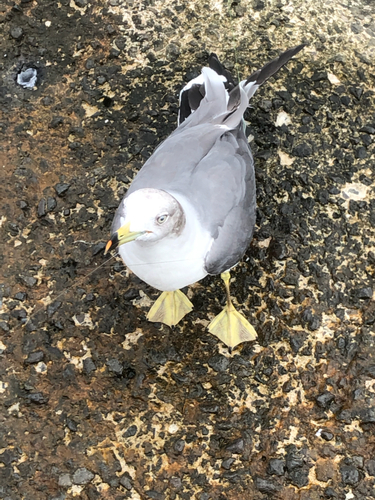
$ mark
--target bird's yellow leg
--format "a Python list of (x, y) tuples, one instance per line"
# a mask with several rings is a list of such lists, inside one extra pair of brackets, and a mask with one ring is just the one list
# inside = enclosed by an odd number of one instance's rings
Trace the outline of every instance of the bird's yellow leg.
[(223, 310), (219, 315), (215, 317), (209, 325), (209, 332), (216, 336), (230, 348), (234, 347), (242, 342), (255, 340), (257, 337), (257, 333), (253, 327), (233, 306), (230, 296), (230, 274), (228, 271), (221, 274), (221, 278), (223, 279), (225, 285), (227, 296), (227, 303)]
[(174, 326), (188, 313), (193, 309), (193, 305), (183, 292), (176, 290), (171, 292), (163, 292), (152, 306), (147, 316), (147, 320), (154, 322), (161, 322), (169, 326)]

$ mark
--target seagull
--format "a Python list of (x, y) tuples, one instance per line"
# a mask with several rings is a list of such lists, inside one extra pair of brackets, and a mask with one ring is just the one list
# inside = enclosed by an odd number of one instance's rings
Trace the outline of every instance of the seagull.
[(255, 329), (242, 314), (235, 309), (230, 296), (230, 271), (242, 258), (252, 238), (256, 219), (256, 189), (253, 157), (246, 137), (243, 115), (255, 91), (306, 45), (302, 44), (288, 50), (236, 85), (230, 73), (224, 68), (215, 54), (209, 55), (209, 67), (204, 67), (200, 75), (188, 83), (181, 91), (177, 129), (161, 143), (136, 176), (117, 210), (113, 221), (111, 235), (104, 252), (117, 248), (126, 266), (143, 281), (162, 292), (148, 313), (147, 320), (175, 326), (194, 306), (180, 289), (201, 280), (208, 275), (221, 275), (226, 289), (227, 300), (222, 312), (211, 321), (208, 330), (231, 349), (243, 342), (255, 340), (257, 336)]

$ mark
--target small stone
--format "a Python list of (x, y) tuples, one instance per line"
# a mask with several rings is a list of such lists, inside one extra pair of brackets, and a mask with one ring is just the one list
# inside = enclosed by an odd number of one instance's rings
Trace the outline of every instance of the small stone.
[(370, 134), (375, 134), (375, 128), (370, 126), (365, 126), (360, 129), (360, 132), (364, 132)]
[(31, 353), (30, 353), (25, 361), (26, 364), (34, 364), (38, 363), (44, 359), (44, 352), (42, 351), (36, 351)]
[(14, 450), (7, 449), (2, 453), (0, 455), (0, 463), (5, 464), (3, 465), (7, 466), (11, 465), (12, 462), (17, 462), (18, 460), (17, 456), (14, 452)]
[(329, 487), (324, 490), (324, 494), (326, 498), (337, 498), (337, 495), (334, 489), (330, 487)]
[(258, 490), (263, 493), (268, 494), (274, 494), (278, 492), (281, 489), (279, 485), (276, 484), (272, 481), (268, 479), (263, 479), (258, 477), (255, 481), (255, 485)]
[(129, 491), (133, 489), (132, 483), (129, 476), (125, 474), (120, 478), (120, 484)]
[(306, 143), (302, 143), (294, 148), (293, 153), (296, 156), (303, 158), (308, 157), (312, 155), (312, 150), (311, 146)]
[(365, 409), (360, 411), (359, 417), (360, 421), (362, 424), (375, 423), (375, 409), (373, 408), (367, 408)]
[(60, 301), (55, 301), (47, 306), (47, 313), (50, 318), (59, 308), (62, 304)]
[(70, 475), (66, 473), (59, 476), (58, 485), (61, 487), (70, 487), (72, 484), (71, 480)]
[(19, 203), (19, 208), (20, 206), (21, 210), (26, 210), (28, 207), (28, 203), (26, 201), (22, 200)]
[(174, 476), (170, 478), (169, 483), (172, 488), (176, 490), (180, 489), (182, 486), (182, 482), (180, 478), (175, 476)]
[(221, 465), (224, 469), (229, 470), (231, 470), (230, 469), (232, 465), (235, 460), (234, 458), (229, 458), (225, 460), (224, 459)]
[(19, 277), (22, 282), (27, 286), (31, 288), (35, 286), (37, 282), (37, 279), (33, 277), (21, 275)]
[(52, 211), (56, 208), (57, 204), (57, 203), (56, 199), (52, 197), (48, 197), (47, 200), (47, 210), (48, 212)]
[(70, 184), (64, 183), (59, 183), (55, 185), (54, 188), (58, 196), (62, 197), (68, 190), (70, 188)]
[(174, 449), (175, 453), (180, 454), (182, 453), (185, 447), (185, 441), (181, 439), (177, 439), (179, 440), (176, 440), (173, 446), (173, 451)]
[(94, 256), (100, 253), (105, 249), (106, 245), (106, 243), (102, 242), (100, 242), (96, 244), (92, 247), (92, 255)]
[(86, 374), (89, 374), (97, 369), (97, 368), (92, 358), (90, 356), (89, 358), (85, 358), (83, 361), (83, 369)]
[(332, 440), (334, 436), (333, 433), (332, 433), (328, 431), (322, 431), (320, 435), (325, 441), (330, 441)]
[(87, 59), (85, 64), (85, 68), (88, 70), (93, 69), (95, 66), (95, 62), (94, 58), (91, 57)]
[(45, 395), (41, 392), (36, 392), (38, 393), (34, 393), (30, 394), (27, 396), (30, 402), (41, 405), (42, 404), (46, 404), (48, 401), (48, 397), (44, 396)]
[(286, 457), (286, 467), (289, 473), (295, 469), (303, 466), (303, 459), (295, 453), (291, 452), (293, 453), (288, 453)]
[(371, 299), (373, 295), (373, 291), (371, 287), (364, 287), (356, 291), (356, 296), (360, 299)]
[(27, 297), (27, 294), (24, 292), (19, 292), (14, 295), (14, 299), (21, 301), (25, 301)]
[(123, 365), (117, 359), (113, 358), (113, 359), (108, 360), (106, 364), (107, 364), (109, 371), (116, 374), (116, 375), (121, 376), (123, 372)]
[(38, 206), (37, 213), (38, 217), (42, 217), (46, 215), (46, 202), (44, 198), (39, 201)]
[(85, 468), (79, 468), (74, 472), (73, 479), (73, 484), (79, 485), (83, 485), (87, 484), (92, 481), (93, 477), (94, 479), (94, 475), (92, 472)]
[(285, 245), (283, 242), (273, 239), (272, 239), (269, 245), (268, 249), (269, 255), (273, 257), (278, 260), (286, 259), (287, 255), (287, 250)]
[(362, 469), (364, 464), (364, 460), (363, 456), (357, 455), (359, 456), (353, 456), (351, 459), (351, 465), (353, 465), (357, 467)]
[(124, 432), (123, 437), (125, 438), (134, 436), (137, 432), (137, 430), (138, 430), (136, 425), (132, 425)]
[(285, 461), (284, 461), (280, 459), (270, 459), (267, 470), (267, 473), (271, 475), (276, 475), (281, 476), (284, 474), (285, 470)]
[(83, 8), (86, 7), (87, 3), (87, 0), (74, 0), (74, 2), (79, 8)]
[(180, 48), (177, 44), (173, 43), (170, 43), (166, 48), (166, 54), (168, 59), (173, 61), (173, 60), (177, 59), (181, 52)]
[(64, 118), (61, 116), (56, 116), (52, 118), (52, 120), (49, 125), (49, 128), (56, 128), (60, 125), (64, 123)]
[(229, 365), (229, 360), (224, 356), (220, 354), (218, 354), (208, 359), (208, 364), (214, 371), (218, 372), (222, 372), (226, 371)]
[(333, 394), (328, 391), (325, 391), (325, 392), (316, 397), (315, 399), (317, 403), (320, 408), (327, 409), (334, 400), (335, 399)]
[(375, 476), (375, 459), (371, 459), (366, 462), (366, 467), (367, 471), (370, 476)]
[(145, 491), (146, 496), (154, 500), (165, 500), (165, 495), (161, 493), (154, 490), (147, 490), (149, 491)]
[(13, 38), (17, 40), (21, 39), (23, 35), (23, 31), (21, 27), (13, 27), (12, 29), (11, 27), (10, 33), (12, 37)]
[(359, 481), (360, 478), (358, 469), (355, 467), (351, 465), (345, 465), (341, 467), (340, 471), (342, 478), (343, 483), (347, 485), (356, 485)]
[(361, 159), (365, 159), (367, 156), (367, 151), (365, 147), (362, 146), (358, 148), (355, 153), (356, 158)]
[(77, 432), (78, 428), (77, 423), (73, 420), (71, 418), (67, 417), (66, 422), (68, 429), (73, 432)]
[(226, 447), (226, 450), (234, 454), (239, 454), (243, 453), (244, 449), (244, 441), (241, 437), (240, 439), (238, 439), (233, 442)]
[(6, 333), (9, 332), (9, 328), (8, 324), (4, 321), (1, 320), (0, 323), (0, 329), (4, 332)]
[(308, 482), (309, 482), (308, 477), (309, 471), (305, 469), (301, 468), (295, 468), (290, 474), (290, 479), (292, 484), (300, 488), (307, 486)]

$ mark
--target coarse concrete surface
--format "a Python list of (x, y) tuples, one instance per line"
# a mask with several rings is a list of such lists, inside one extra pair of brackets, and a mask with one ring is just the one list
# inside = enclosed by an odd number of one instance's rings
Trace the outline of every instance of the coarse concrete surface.
[[(1, 308), (0, 324), (0, 498), (5, 500), (124, 499), (266, 500), (375, 499), (375, 357), (374, 353), (375, 177), (375, 70), (375, 3), (371, 0), (240, 0), (233, 2), (182, 0), (96, 0), (3, 0), (0, 6), (0, 94)], [(286, 49), (303, 42), (309, 45), (257, 92), (245, 116), (255, 160), (258, 191), (258, 213), (255, 237), (246, 255), (233, 274), (232, 292), (239, 309), (248, 317), (260, 335), (257, 342), (240, 345), (231, 353), (205, 329), (210, 319), (219, 312), (226, 296), (219, 278), (210, 277), (188, 289), (195, 309), (174, 329), (146, 322), (146, 312), (158, 293), (128, 272), (117, 258), (108, 261), (102, 256), (115, 209), (135, 174), (159, 143), (175, 128), (180, 87), (199, 72), (213, 50), (230, 71), (242, 78)], [(16, 76), (29, 68), (37, 70), (37, 81), (33, 89), (23, 89)]]

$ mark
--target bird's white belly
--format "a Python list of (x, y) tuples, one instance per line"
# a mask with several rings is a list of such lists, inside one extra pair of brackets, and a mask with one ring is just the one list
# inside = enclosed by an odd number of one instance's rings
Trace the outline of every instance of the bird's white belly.
[(169, 238), (165, 241), (160, 241), (150, 245), (142, 244), (136, 241), (124, 244), (119, 249), (119, 253), (127, 267), (141, 279), (155, 288), (164, 291), (171, 291), (179, 289), (203, 279), (207, 274), (204, 268), (204, 259), (209, 247), (208, 237), (204, 240), (200, 239), (199, 244), (190, 238), (182, 245), (180, 238)]
[(171, 291), (179, 289), (196, 282), (205, 277), (207, 273), (204, 267), (205, 258), (212, 244), (212, 237), (207, 231), (203, 229), (198, 220), (195, 211), (184, 198), (173, 193), (183, 207), (186, 215), (186, 225), (179, 237), (173, 236), (151, 243), (133, 241), (119, 246), (119, 253), (127, 267), (141, 279), (153, 287), (162, 291)]

